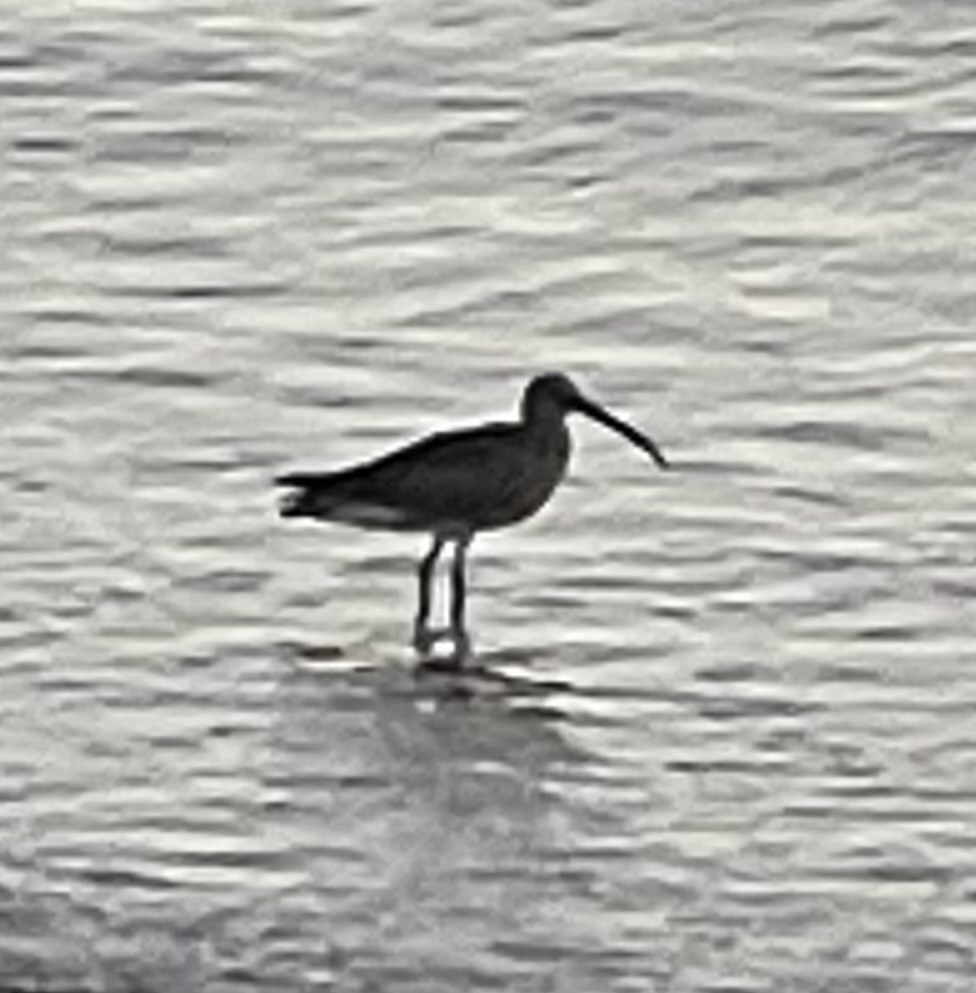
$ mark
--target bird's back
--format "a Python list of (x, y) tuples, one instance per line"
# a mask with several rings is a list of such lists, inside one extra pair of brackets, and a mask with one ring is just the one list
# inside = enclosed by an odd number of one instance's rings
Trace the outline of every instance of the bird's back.
[(529, 516), (543, 505), (564, 474), (569, 452), (568, 434), (563, 429), (552, 439), (532, 438), (521, 423), (502, 423), (431, 435), (372, 461), (334, 472), (285, 474), (275, 481), (295, 489), (282, 503), (283, 516), (310, 516), (376, 528), (462, 532), (501, 527)]

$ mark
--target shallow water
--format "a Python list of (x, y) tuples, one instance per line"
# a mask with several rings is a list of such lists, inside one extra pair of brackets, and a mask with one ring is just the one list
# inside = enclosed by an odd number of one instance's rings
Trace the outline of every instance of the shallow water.
[[(4, 190), (0, 244), (0, 488), (0, 985), (33, 990), (628, 991), (970, 991), (976, 964), (976, 512), (973, 501), (976, 220), (976, 15), (967, 4), (882, 2), (637, 4), (614, 0), (573, 3), (166, 3), (119, 1), (89, 5), (0, 3), (0, 132)], [(677, 469), (660, 475), (612, 436), (580, 423), (572, 476), (536, 521), (475, 543), (471, 621), (482, 671), (464, 680), (413, 672), (408, 645), (419, 540), (278, 522), (268, 480), (284, 467), (338, 465), (440, 426), (506, 415), (531, 371), (562, 368), (661, 442)]]

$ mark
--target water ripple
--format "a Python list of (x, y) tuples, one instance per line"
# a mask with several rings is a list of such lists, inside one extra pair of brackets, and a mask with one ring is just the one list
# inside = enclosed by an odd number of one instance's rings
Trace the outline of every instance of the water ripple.
[[(540, 6), (286, 2), (258, 16), (217, 2), (11, 9), (0, 32), (6, 194), (0, 264), (3, 552), (0, 607), (0, 985), (29, 989), (404, 990), (560, 989), (968, 991), (973, 967), (973, 678), (972, 339), (972, 19), (964, 6), (698, 4), (653, 9), (611, 0)], [(577, 449), (570, 477), (538, 520), (474, 543), (471, 605), (476, 657), (467, 676), (414, 668), (409, 642), (419, 539), (279, 524), (270, 479), (291, 465), (336, 466), (445, 425), (510, 415), (529, 372), (561, 368), (662, 442), (675, 471), (658, 475), (599, 428), (572, 422)]]

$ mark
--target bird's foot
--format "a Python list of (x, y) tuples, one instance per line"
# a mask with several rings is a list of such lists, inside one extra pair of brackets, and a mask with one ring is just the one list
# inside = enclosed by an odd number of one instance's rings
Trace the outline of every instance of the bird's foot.
[(430, 654), (434, 646), (443, 632), (431, 628), (424, 625), (416, 625), (414, 630), (412, 643), (415, 650), (419, 655), (424, 656)]
[(453, 656), (457, 661), (459, 665), (462, 664), (472, 656), (473, 650), (470, 636), (466, 629), (454, 629), (450, 631), (454, 649)]
[[(416, 627), (414, 631), (413, 646), (418, 655), (423, 666), (432, 663), (442, 667), (460, 668), (472, 654), (471, 639), (466, 630), (459, 630), (452, 628), (444, 628), (434, 629), (426, 627)], [(449, 646), (445, 653), (439, 650), (443, 643)]]

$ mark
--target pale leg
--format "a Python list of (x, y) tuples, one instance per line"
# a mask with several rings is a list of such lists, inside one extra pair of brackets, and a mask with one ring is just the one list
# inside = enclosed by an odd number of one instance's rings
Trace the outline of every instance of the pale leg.
[(471, 536), (456, 539), (451, 570), (451, 583), (452, 595), (450, 613), (451, 632), (455, 642), (457, 654), (461, 656), (467, 655), (470, 647), (469, 639), (465, 624), (466, 578), (465, 572), (466, 562), (466, 553), (471, 541)]
[(418, 607), (414, 627), (414, 647), (419, 651), (427, 651), (430, 647), (432, 640), (429, 624), (429, 620), (432, 602), (432, 582), (438, 557), (444, 543), (444, 539), (435, 534), (429, 552), (422, 560), (418, 569)]

